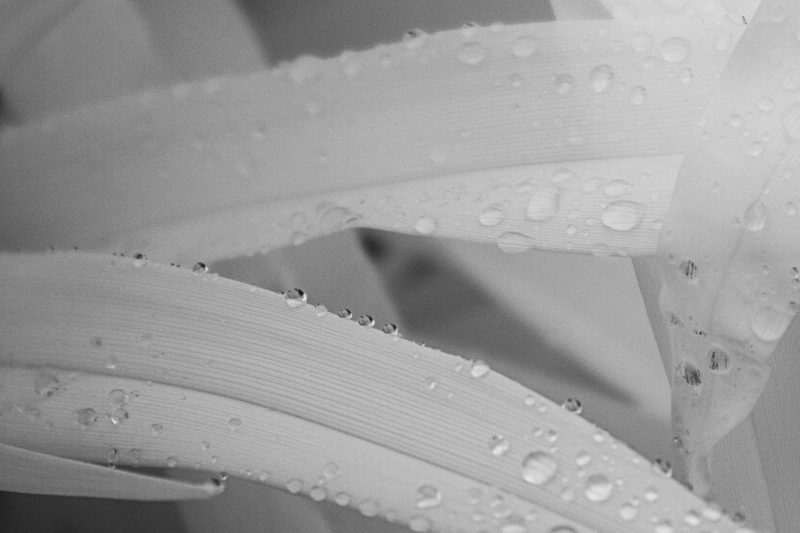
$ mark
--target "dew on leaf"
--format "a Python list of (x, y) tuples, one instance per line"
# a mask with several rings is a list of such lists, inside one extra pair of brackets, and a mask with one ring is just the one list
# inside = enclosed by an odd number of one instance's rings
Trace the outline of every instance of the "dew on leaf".
[(554, 86), (556, 91), (559, 95), (563, 95), (569, 92), (573, 88), (574, 84), (574, 80), (572, 76), (568, 74), (561, 74), (556, 77), (554, 81)]
[(341, 308), (337, 313), (337, 316), (341, 318), (347, 319), (351, 319), (352, 317), (352, 313), (349, 309), (345, 308)]
[(613, 197), (624, 195), (630, 193), (632, 189), (631, 183), (625, 180), (613, 180), (605, 185), (603, 189), (604, 194), (608, 196)]
[(583, 407), (582, 403), (579, 399), (575, 398), (568, 398), (563, 402), (562, 407), (571, 412), (579, 415), (583, 412)]
[(378, 504), (373, 500), (367, 499), (360, 502), (358, 506), (359, 511), (363, 516), (370, 517), (376, 516), (379, 512), (379, 508)]
[(475, 378), (481, 378), (485, 376), (490, 372), (490, 367), (484, 360), (478, 359), (471, 362), (470, 369), (470, 375)]
[(528, 483), (534, 485), (543, 485), (552, 479), (557, 472), (558, 466), (555, 460), (549, 453), (541, 451), (538, 451), (527, 454), (522, 462), (522, 477)]
[(507, 216), (505, 212), (500, 206), (490, 206), (482, 211), (479, 216), (479, 223), (484, 226), (495, 226), (503, 222)]
[(493, 435), (489, 440), (489, 448), (493, 456), (501, 456), (505, 454), (509, 449), (510, 445), (507, 439), (501, 435)]
[(552, 218), (557, 214), (559, 209), (560, 189), (555, 186), (545, 186), (536, 190), (529, 200), (526, 210), (526, 214), (527, 218), (533, 221), (540, 222), (548, 220)]
[(98, 421), (99, 417), (98, 413), (94, 409), (86, 407), (88, 408), (77, 409), (76, 414), (77, 423), (83, 428), (89, 427), (93, 425)]
[(420, 486), (417, 490), (416, 507), (420, 509), (430, 509), (440, 505), (442, 501), (442, 494), (435, 486), (428, 484)]
[(374, 320), (372, 316), (368, 315), (364, 314), (366, 315), (361, 315), (357, 320), (358, 325), (365, 327), (370, 327), (374, 325)]
[(539, 44), (539, 39), (534, 36), (522, 36), (515, 39), (512, 44), (511, 49), (514, 56), (520, 58), (527, 58), (534, 54), (538, 48)]
[(629, 503), (626, 503), (619, 507), (619, 515), (622, 520), (626, 522), (630, 522), (634, 520), (638, 516), (638, 512), (637, 508)]
[(602, 223), (607, 227), (617, 231), (629, 231), (637, 227), (640, 223), (645, 213), (646, 209), (643, 205), (635, 202), (625, 201), (615, 201), (607, 205), (601, 216)]
[(430, 216), (422, 216), (415, 221), (414, 228), (416, 232), (422, 235), (429, 235), (433, 234), (436, 230), (438, 225), (436, 219)]
[(476, 65), (481, 63), (487, 57), (489, 50), (485, 44), (478, 42), (472, 41), (463, 44), (459, 50), (457, 56), (462, 63), (469, 65)]
[(497, 238), (497, 244), (501, 251), (510, 254), (522, 253), (533, 248), (535, 241), (529, 236), (516, 232), (504, 232)]
[(391, 335), (398, 335), (398, 328), (396, 324), (392, 323), (386, 323), (381, 328), (384, 333)]
[(614, 70), (608, 65), (604, 64), (595, 67), (591, 70), (589, 76), (590, 86), (594, 92), (601, 93), (606, 91), (610, 86), (614, 77)]
[(422, 516), (414, 516), (409, 520), (408, 525), (410, 530), (416, 533), (426, 533), (432, 530), (432, 524), (430, 520), (426, 517)]
[(691, 51), (691, 45), (686, 39), (678, 37), (673, 37), (668, 39), (667, 39), (660, 44), (659, 49), (661, 56), (666, 62), (675, 63), (681, 62), (687, 59)]
[(603, 502), (609, 499), (613, 491), (613, 485), (606, 475), (602, 474), (593, 474), (587, 478), (586, 485), (584, 493), (587, 499), (594, 502)]
[(286, 486), (287, 491), (293, 494), (297, 494), (303, 490), (303, 481), (297, 478), (294, 478), (287, 481), (285, 486)]
[(320, 502), (327, 498), (327, 492), (325, 488), (318, 486), (314, 486), (309, 492), (309, 496), (313, 501)]
[(671, 477), (672, 473), (672, 467), (671, 463), (667, 460), (662, 458), (658, 458), (652, 463), (653, 471), (663, 476)]
[(227, 423), (228, 429), (232, 432), (236, 432), (240, 430), (242, 426), (242, 421), (238, 418), (234, 417), (229, 419)]
[(307, 299), (306, 293), (302, 290), (298, 288), (294, 288), (282, 292), (287, 305), (291, 308), (297, 308), (302, 306), (306, 303)]

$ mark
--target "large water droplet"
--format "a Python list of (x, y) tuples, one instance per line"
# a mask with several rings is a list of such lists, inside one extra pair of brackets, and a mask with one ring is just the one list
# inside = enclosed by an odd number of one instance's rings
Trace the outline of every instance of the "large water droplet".
[(628, 231), (637, 227), (640, 223), (645, 213), (646, 209), (643, 205), (635, 202), (627, 201), (616, 201), (607, 205), (601, 216), (602, 223), (607, 227), (617, 231)]
[(357, 319), (357, 323), (361, 326), (367, 327), (371, 327), (375, 324), (373, 317), (365, 314), (366, 315), (362, 315)]
[(530, 453), (523, 459), (522, 466), (522, 476), (525, 481), (534, 485), (542, 485), (548, 482), (555, 476), (558, 466), (555, 460), (549, 453), (540, 451)]
[(686, 39), (678, 37), (673, 37), (662, 42), (659, 47), (661, 56), (665, 61), (673, 63), (681, 62), (687, 59), (691, 51), (691, 45)]
[(473, 41), (465, 43), (462, 45), (458, 53), (458, 58), (462, 63), (470, 65), (476, 65), (482, 62), (487, 57), (489, 49), (485, 44)]
[(414, 225), (414, 228), (417, 233), (424, 235), (428, 235), (433, 234), (436, 230), (438, 225), (436, 220), (432, 217), (428, 216), (422, 216), (417, 219)]
[(796, 141), (800, 140), (800, 103), (794, 103), (786, 109), (783, 115), (782, 120), (786, 134), (790, 139)]
[(532, 36), (521, 36), (514, 40), (512, 44), (512, 51), (513, 55), (519, 58), (526, 58), (534, 54), (538, 48), (539, 44), (539, 38)]
[(440, 505), (442, 501), (442, 493), (433, 485), (426, 484), (421, 486), (417, 490), (417, 501), (416, 506), (420, 509), (428, 509), (436, 507)]
[(614, 77), (614, 70), (608, 65), (604, 65), (597, 66), (591, 70), (589, 75), (590, 85), (593, 91), (599, 93), (606, 91), (610, 86)]
[(513, 254), (524, 252), (533, 248), (535, 241), (528, 236), (517, 232), (504, 232), (498, 237), (497, 244), (501, 251), (506, 253)]
[(558, 213), (559, 207), (560, 189), (555, 186), (544, 186), (535, 191), (528, 203), (526, 211), (526, 215), (528, 219), (539, 222), (548, 220), (552, 218)]
[(500, 206), (490, 206), (482, 211), (479, 216), (479, 223), (484, 226), (495, 226), (503, 222), (506, 218), (506, 213)]
[(588, 500), (596, 502), (602, 502), (607, 500), (610, 498), (613, 491), (613, 485), (609, 479), (604, 474), (593, 474), (587, 478), (584, 494)]

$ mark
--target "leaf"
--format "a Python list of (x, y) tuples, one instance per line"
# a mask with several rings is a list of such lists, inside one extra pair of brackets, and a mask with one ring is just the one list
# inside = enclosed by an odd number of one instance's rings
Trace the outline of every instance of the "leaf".
[[(586, 421), (487, 368), (330, 315), (319, 317), (310, 304), (290, 308), (281, 296), (218, 277), (139, 260), (82, 253), (0, 256), (0, 328), (9, 333), (0, 340), (0, 434), (5, 444), (74, 459), (105, 462), (110, 451), (118, 465), (177, 466), (227, 472), (359, 507), (362, 513), (393, 517), (418, 530), (474, 527), (475, 515), (509, 531), (527, 524), (544, 530), (567, 525), (577, 531), (652, 531), (653, 519), (677, 525), (684, 520), (715, 520), (718, 512), (651, 467), (650, 463)], [(544, 458), (525, 472), (522, 462), (533, 452)], [(722, 517), (712, 523), (720, 531), (735, 531), (735, 526)]]

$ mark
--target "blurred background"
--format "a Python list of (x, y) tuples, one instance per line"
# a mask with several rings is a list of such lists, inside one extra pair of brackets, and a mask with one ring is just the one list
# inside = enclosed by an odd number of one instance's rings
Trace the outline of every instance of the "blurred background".
[[(669, 418), (669, 388), (629, 259), (537, 252), (509, 256), (493, 246), (364, 230), (349, 230), (293, 247), (258, 256), (221, 261), (209, 267), (220, 275), (277, 291), (293, 287), (305, 289), (311, 302), (373, 316), (379, 326), (387, 321), (397, 324), (403, 337), (470, 358), (483, 358), (494, 369), (559, 402), (576, 397), (584, 404), (583, 415), (648, 457), (671, 457)], [(483, 25), (552, 20), (552, 11), (547, 0), (405, 0), (291, 1), (241, 0), (237, 2), (205, 0), (94, 0), (62, 2), (64, 8), (33, 24), (22, 14), (48, 2), (0, 1), (0, 123), (19, 124), (119, 95), (217, 75), (250, 72), (306, 54), (327, 57), (401, 39), (406, 30), (417, 28), (427, 32), (458, 28), (467, 22)], [(367, 532), (408, 530), (331, 504), (322, 504), (261, 485), (229, 479), (226, 492), (211, 501), (155, 504), (0, 493), (0, 522), (3, 531), (70, 533), (102, 531), (137, 532)], [(2, 38), (18, 26), (33, 37), (25, 39)]]

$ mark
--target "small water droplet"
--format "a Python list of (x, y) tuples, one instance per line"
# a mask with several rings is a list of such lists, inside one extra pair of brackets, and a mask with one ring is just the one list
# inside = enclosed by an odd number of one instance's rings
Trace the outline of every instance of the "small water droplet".
[(387, 323), (382, 326), (382, 331), (387, 334), (392, 335), (398, 335), (398, 328), (396, 324), (392, 323)]
[(334, 497), (334, 501), (337, 505), (342, 506), (346, 506), (350, 504), (351, 498), (347, 493), (343, 492), (338, 492)]
[(90, 408), (84, 408), (76, 410), (76, 419), (78, 424), (83, 428), (89, 427), (93, 425), (98, 421), (99, 417), (98, 413), (94, 409)]
[(522, 466), (522, 477), (528, 483), (534, 485), (543, 485), (552, 479), (555, 475), (557, 471), (558, 465), (551, 455), (546, 452), (540, 451), (530, 453), (523, 459)]
[(607, 205), (601, 216), (602, 223), (607, 227), (617, 231), (629, 231), (637, 227), (640, 223), (645, 213), (646, 209), (643, 205), (635, 202), (625, 201), (615, 201)]
[(467, 42), (462, 45), (457, 55), (459, 60), (463, 63), (469, 65), (476, 65), (481, 63), (487, 57), (489, 50), (485, 44), (479, 42), (471, 41), (472, 42)]
[(556, 186), (545, 186), (536, 190), (530, 199), (527, 206), (526, 213), (527, 218), (533, 221), (540, 222), (548, 220), (556, 216), (559, 209), (560, 189)]
[(575, 398), (568, 398), (563, 402), (562, 407), (571, 412), (579, 415), (583, 412), (583, 407), (582, 403), (579, 399)]
[(758, 100), (757, 105), (760, 110), (764, 112), (770, 112), (775, 108), (775, 103), (773, 99), (769, 97), (765, 96)]
[(639, 86), (634, 86), (630, 91), (629, 96), (631, 104), (636, 105), (640, 105), (644, 103), (646, 96), (646, 88)]
[(638, 512), (637, 508), (629, 503), (624, 503), (619, 509), (619, 515), (622, 520), (626, 522), (630, 522), (634, 520), (638, 516)]
[(490, 206), (482, 211), (479, 216), (479, 223), (484, 226), (495, 226), (503, 222), (506, 218), (506, 213), (500, 206)]
[(763, 230), (766, 225), (768, 209), (764, 203), (759, 199), (752, 203), (746, 210), (743, 218), (743, 222), (746, 229), (750, 231), (755, 232)]
[[(699, 282), (699, 270), (697, 266), (693, 261), (689, 260), (684, 260), (678, 267), (678, 271), (681, 276), (683, 281), (688, 284), (694, 285)], [(677, 322), (680, 322), (679, 318)]]
[(686, 39), (678, 37), (673, 37), (662, 42), (659, 47), (661, 56), (666, 62), (675, 63), (681, 62), (687, 59), (691, 51), (691, 45)]
[(429, 532), (432, 528), (432, 524), (430, 520), (423, 516), (414, 516), (409, 520), (408, 525), (410, 530), (416, 533), (425, 533)]
[(293, 494), (296, 494), (302, 491), (304, 485), (303, 481), (297, 478), (292, 478), (286, 482), (286, 487), (287, 491)]
[(417, 219), (414, 225), (414, 228), (417, 233), (424, 235), (429, 235), (433, 234), (436, 230), (438, 225), (436, 220), (432, 217), (428, 216), (422, 216)]
[(504, 232), (497, 238), (497, 244), (501, 251), (510, 254), (522, 253), (533, 248), (535, 241), (526, 235), (516, 232)]
[(134, 267), (143, 267), (147, 260), (147, 257), (142, 253), (135, 253), (133, 257), (134, 261), (133, 263)]
[(163, 432), (164, 428), (163, 424), (159, 423), (155, 423), (150, 426), (151, 430), (151, 435), (154, 437), (159, 435)]
[(417, 501), (416, 506), (420, 509), (428, 509), (436, 507), (440, 505), (442, 500), (442, 494), (435, 486), (428, 484), (420, 486), (417, 490)]
[(475, 378), (481, 378), (486, 376), (490, 371), (490, 367), (484, 360), (478, 359), (471, 362), (470, 367), (470, 375)]
[(681, 70), (679, 74), (679, 79), (683, 85), (688, 85), (692, 81), (693, 77), (693, 73), (691, 69), (686, 68)]
[(309, 492), (309, 496), (313, 501), (320, 502), (327, 498), (327, 492), (325, 488), (318, 486), (314, 486)]
[(493, 456), (502, 456), (510, 449), (510, 444), (506, 438), (501, 435), (495, 435), (490, 438), (489, 443), (489, 448)]
[(711, 522), (717, 522), (722, 518), (723, 514), (721, 508), (716, 504), (712, 503), (702, 509), (701, 512), (702, 516), (707, 520)]
[(603, 474), (593, 474), (587, 478), (586, 485), (584, 493), (587, 499), (594, 502), (603, 502), (609, 499), (613, 491), (613, 485), (609, 479)]
[(352, 317), (352, 312), (348, 309), (346, 308), (342, 308), (337, 312), (337, 316), (341, 318), (347, 319), (351, 319)]
[(708, 351), (708, 368), (713, 372), (719, 374), (723, 374), (730, 371), (730, 362), (728, 354), (720, 348), (714, 347)]
[(659, 493), (653, 488), (648, 488), (644, 493), (643, 497), (647, 501), (652, 503), (653, 502), (657, 501), (659, 498)]
[(411, 29), (404, 33), (402, 40), (404, 44), (407, 49), (416, 49), (420, 47), (424, 42), (426, 33), (419, 29)]
[(658, 521), (654, 526), (653, 533), (674, 533), (674, 529), (670, 521), (666, 520)]
[(732, 42), (732, 36), (728, 33), (724, 33), (716, 37), (714, 45), (716, 50), (722, 52), (728, 49)]
[(372, 316), (368, 315), (364, 314), (366, 315), (361, 315), (357, 320), (358, 325), (365, 327), (370, 327), (374, 326), (375, 322)]
[(538, 48), (539, 44), (539, 39), (534, 36), (522, 36), (517, 38), (513, 41), (511, 49), (514, 56), (520, 58), (527, 58), (534, 54)]
[(554, 81), (554, 86), (556, 91), (559, 95), (563, 95), (569, 92), (573, 88), (574, 84), (574, 80), (572, 76), (568, 74), (561, 74), (556, 77)]
[(590, 85), (593, 91), (599, 93), (605, 92), (609, 88), (613, 81), (614, 75), (614, 70), (608, 65), (604, 64), (595, 67), (591, 70), (589, 75)]
[(117, 361), (115, 356), (113, 355), (109, 355), (106, 357), (105, 368), (110, 369), (115, 369), (117, 365)]
[(293, 308), (297, 308), (302, 306), (306, 303), (307, 299), (306, 293), (302, 290), (298, 288), (294, 288), (283, 292), (284, 299), (288, 307)]
[(316, 316), (321, 318), (322, 317), (326, 316), (327, 312), (327, 308), (323, 304), (319, 304), (315, 306), (315, 312)]
[(792, 202), (787, 202), (784, 207), (785, 214), (788, 216), (796, 216), (798, 211), (796, 204)]
[(592, 456), (588, 453), (584, 451), (580, 451), (576, 457), (576, 463), (579, 467), (583, 467), (588, 465), (592, 461)]
[(692, 527), (698, 527), (701, 523), (701, 519), (698, 513), (694, 509), (686, 512), (683, 518), (683, 522), (688, 525)]
[(612, 197), (620, 196), (626, 194), (630, 193), (632, 189), (632, 185), (628, 181), (622, 180), (613, 180), (606, 185), (603, 190), (606, 195)]
[(323, 476), (327, 479), (332, 479), (340, 475), (340, 470), (338, 464), (331, 462), (327, 462), (323, 467), (322, 472)]
[(240, 430), (242, 426), (242, 422), (241, 419), (235, 417), (229, 419), (227, 424), (230, 431), (232, 432), (236, 432)]
[(652, 463), (653, 471), (666, 477), (671, 477), (672, 473), (672, 467), (671, 463), (667, 460), (662, 458), (658, 458)]
[(379, 512), (379, 508), (378, 503), (373, 500), (367, 499), (360, 502), (358, 506), (359, 511), (363, 516), (370, 517), (376, 516)]
[(168, 456), (166, 460), (166, 466), (170, 468), (175, 468), (177, 465), (178, 461), (176, 457), (174, 456)]

